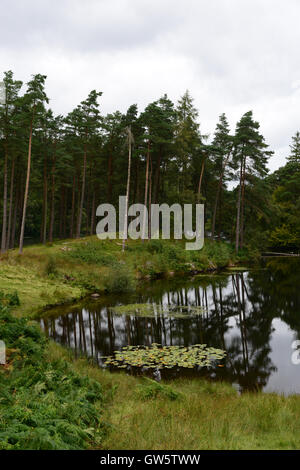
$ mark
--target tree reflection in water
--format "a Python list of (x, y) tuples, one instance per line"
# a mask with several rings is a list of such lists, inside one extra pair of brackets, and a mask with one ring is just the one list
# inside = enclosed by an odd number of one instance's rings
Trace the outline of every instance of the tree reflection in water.
[[(164, 345), (182, 345), (187, 346), (200, 343), (227, 350), (227, 356), (224, 366), (213, 372), (217, 378), (239, 384), (240, 390), (269, 390), (270, 378), (276, 373), (278, 377), (276, 391), (287, 393), (294, 391), (300, 392), (300, 375), (296, 366), (291, 366), (291, 342), (300, 337), (300, 297), (299, 282), (300, 260), (296, 259), (271, 258), (265, 260), (262, 268), (240, 273), (207, 276), (186, 280), (157, 281), (143, 285), (134, 295), (107, 296), (99, 301), (85, 301), (81, 307), (57, 308), (48, 312), (41, 322), (46, 334), (62, 344), (74, 349), (76, 355), (84, 354), (94, 358), (102, 366), (101, 356), (106, 356), (126, 345), (149, 345), (155, 342)], [(150, 317), (131, 315), (113, 315), (110, 306), (146, 302), (152, 304), (154, 314)], [(273, 333), (280, 336), (281, 332), (274, 329), (274, 319), (278, 319), (289, 327), (289, 334), (280, 342), (276, 341), (271, 348)], [(203, 315), (190, 315), (181, 306), (203, 307)], [(281, 355), (286, 361), (286, 366), (278, 366), (273, 358), (274, 353)], [(180, 313), (185, 314), (187, 318), (166, 315), (166, 308), (171, 308)], [(282, 350), (274, 351), (279, 343)], [(293, 389), (290, 388), (289, 379), (293, 382)]]

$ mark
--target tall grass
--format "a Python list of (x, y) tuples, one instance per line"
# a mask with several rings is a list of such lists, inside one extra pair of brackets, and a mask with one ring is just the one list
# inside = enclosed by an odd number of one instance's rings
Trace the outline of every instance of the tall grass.
[[(241, 396), (227, 383), (210, 383), (200, 379), (184, 380), (173, 380), (170, 387), (174, 395), (178, 394), (178, 399), (171, 399), (163, 389), (170, 386), (163, 383), (161, 389), (143, 383), (140, 379), (119, 373), (113, 375), (115, 392), (103, 417), (111, 422), (111, 430), (104, 439), (102, 446), (106, 449), (161, 449), (166, 450), (237, 449), (300, 449), (300, 396), (285, 397), (273, 394), (245, 394)], [(110, 381), (107, 374), (103, 374), (102, 383)]]

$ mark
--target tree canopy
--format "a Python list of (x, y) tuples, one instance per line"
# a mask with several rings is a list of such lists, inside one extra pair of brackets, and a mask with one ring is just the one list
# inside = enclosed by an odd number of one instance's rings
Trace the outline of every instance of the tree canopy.
[[(7, 71), (3, 78), (6, 88), (6, 104), (0, 106), (0, 179), (3, 190), (0, 205), (2, 217), (1, 238), (1, 252), (16, 246), (19, 239), (20, 253), (27, 238), (47, 243), (57, 238), (78, 237), (96, 232), (96, 207), (105, 201), (117, 205), (119, 196), (127, 194), (129, 203), (205, 203), (205, 234), (213, 239), (221, 238), (235, 244), (237, 252), (245, 246), (300, 248), (300, 228), (298, 220), (298, 210), (300, 206), (300, 131), (296, 132), (292, 139), (286, 165), (268, 176), (268, 160), (272, 154), (251, 111), (246, 112), (239, 120), (233, 133), (225, 113), (220, 114), (213, 136), (206, 136), (200, 130), (200, 116), (188, 91), (175, 103), (165, 94), (139, 111), (136, 104), (132, 104), (125, 113), (118, 111), (105, 115), (101, 113), (101, 92), (93, 89), (87, 97), (65, 116), (56, 116), (48, 106), (49, 100), (45, 92), (46, 77), (40, 74), (34, 75), (22, 95), (22, 82), (15, 79), (12, 71)], [(132, 137), (128, 147), (128, 128)]]

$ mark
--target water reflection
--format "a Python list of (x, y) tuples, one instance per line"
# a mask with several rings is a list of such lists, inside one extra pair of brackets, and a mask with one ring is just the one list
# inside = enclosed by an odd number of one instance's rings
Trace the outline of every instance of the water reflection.
[[(126, 345), (149, 345), (154, 342), (166, 345), (190, 345), (201, 343), (227, 350), (227, 357), (224, 367), (217, 370), (217, 378), (240, 384), (240, 391), (251, 390), (275, 391), (286, 394), (295, 392), (300, 393), (300, 366), (293, 365), (291, 361), (292, 350), (291, 345), (294, 340), (300, 338), (300, 292), (299, 287), (300, 259), (267, 259), (262, 269), (251, 270), (247, 272), (195, 278), (188, 280), (157, 281), (142, 286), (140, 290), (133, 295), (128, 296), (108, 297), (99, 301), (86, 301), (82, 307), (72, 307), (52, 310), (41, 322), (46, 333), (57, 341), (74, 349), (77, 354), (82, 353), (92, 357), (102, 366), (101, 356), (108, 355)], [(152, 302), (155, 314), (151, 317), (141, 317), (133, 315), (114, 315), (109, 307), (116, 305)], [(202, 307), (205, 312), (201, 315), (189, 315), (184, 308), (187, 318), (177, 318), (165, 314), (166, 307), (180, 311), (180, 306)]]

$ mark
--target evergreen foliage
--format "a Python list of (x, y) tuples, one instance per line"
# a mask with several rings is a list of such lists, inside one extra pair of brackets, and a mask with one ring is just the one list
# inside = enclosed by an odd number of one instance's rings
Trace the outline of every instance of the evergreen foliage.
[[(283, 245), (285, 233), (292, 231), (290, 240), (285, 246), (299, 246), (298, 229), (294, 214), (297, 210), (298, 167), (300, 160), (300, 134), (298, 130), (292, 139), (291, 150), (285, 169), (294, 171), (278, 186), (275, 179), (285, 172), (284, 168), (268, 178), (267, 163), (272, 154), (251, 111), (246, 112), (238, 122), (234, 134), (230, 129), (226, 115), (221, 113), (214, 134), (209, 138), (200, 131), (199, 113), (188, 90), (177, 103), (173, 103), (166, 94), (139, 111), (136, 104), (131, 105), (125, 113), (117, 112), (101, 115), (101, 93), (93, 89), (84, 100), (65, 116), (55, 116), (49, 107), (45, 89), (46, 76), (39, 74), (33, 75), (22, 95), (22, 81), (15, 80), (12, 70), (4, 73), (7, 99), (5, 105), (0, 106), (0, 181), (3, 189), (0, 201), (1, 219), (1, 253), (19, 244), (20, 254), (27, 238), (45, 243), (58, 239), (94, 234), (96, 229), (96, 209), (99, 204), (110, 203), (117, 207), (120, 195), (128, 194), (128, 204), (143, 203), (148, 206), (154, 203), (205, 203), (205, 221), (206, 235), (234, 243), (237, 252), (245, 247), (265, 248), (271, 245)], [(289, 211), (291, 217), (283, 214), (283, 207)], [(130, 146), (128, 142), (128, 129), (130, 129)], [(150, 218), (142, 223), (145, 228)]]

